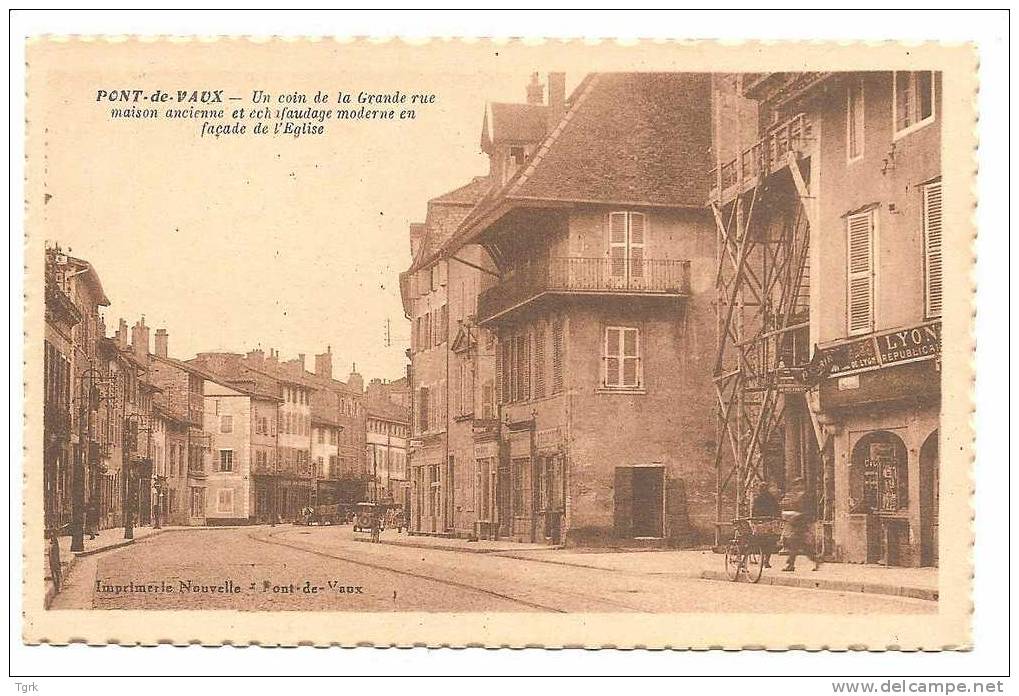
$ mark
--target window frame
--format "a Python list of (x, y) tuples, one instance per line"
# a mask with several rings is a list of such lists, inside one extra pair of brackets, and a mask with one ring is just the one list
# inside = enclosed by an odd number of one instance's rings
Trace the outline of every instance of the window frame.
[[(892, 71), (892, 122), (893, 142), (898, 140), (929, 125), (935, 121), (937, 116), (936, 99), (937, 91), (935, 81), (936, 71)], [(915, 76), (921, 72), (929, 72), (931, 76), (931, 91), (930, 95), (931, 103), (931, 114), (927, 117), (913, 123), (901, 129), (898, 128), (898, 97), (897, 74), (902, 73), (908, 73), (911, 77), (910, 88), (915, 91)]]
[[(604, 391), (619, 392), (636, 392), (646, 390), (642, 352), (641, 328), (637, 326), (606, 325), (603, 330), (601, 383), (600, 389)], [(636, 360), (636, 366), (634, 372), (635, 384), (625, 383), (625, 368), (626, 360)], [(618, 360), (618, 384), (609, 384), (609, 360), (614, 358)], [(626, 332), (635, 332), (635, 355), (631, 356), (626, 355)], [(619, 331), (619, 339), (616, 348), (618, 352), (610, 353), (609, 336), (612, 331)]]
[[(234, 453), (234, 449), (230, 448), (219, 448), (219, 456), (217, 462), (217, 471), (221, 473), (234, 473), (234, 466), (235, 462)], [(230, 467), (228, 470), (223, 468), (224, 461), (223, 457), (224, 453), (229, 453)]]

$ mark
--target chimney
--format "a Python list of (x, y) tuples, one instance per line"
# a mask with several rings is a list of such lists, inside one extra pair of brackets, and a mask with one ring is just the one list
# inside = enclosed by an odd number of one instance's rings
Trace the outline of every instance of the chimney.
[(139, 321), (132, 328), (131, 338), (132, 342), (132, 347), (137, 357), (143, 360), (147, 359), (149, 352), (149, 327), (145, 325), (144, 314)]
[(369, 383), (366, 390), (366, 397), (369, 401), (373, 401), (377, 402), (385, 400), (386, 396), (382, 380), (379, 378), (372, 378)]
[(119, 321), (118, 328), (116, 332), (116, 340), (118, 347), (122, 350), (127, 350), (129, 346), (128, 341), (128, 326), (126, 321), (122, 318)]
[(332, 361), (331, 346), (327, 346), (327, 352), (320, 354), (316, 354), (315, 359), (315, 373), (318, 377), (326, 379), (332, 379)]
[(265, 353), (260, 349), (255, 349), (246, 353), (246, 358), (255, 368), (262, 368), (265, 358)]
[(155, 355), (164, 358), (168, 358), (168, 334), (165, 328), (161, 328), (156, 330), (154, 345)]
[(359, 393), (363, 393), (364, 389), (364, 385), (362, 376), (357, 371), (355, 362), (352, 366), (352, 370), (347, 381), (349, 388)]
[(425, 235), (426, 226), (422, 223), (411, 223), (409, 237), (412, 257), (416, 257), (422, 241)]
[(278, 354), (276, 350), (270, 347), (269, 352), (269, 356), (267, 362), (274, 366), (278, 361)]
[(539, 79), (538, 73), (536, 72), (532, 74), (530, 83), (526, 86), (526, 100), (528, 104), (535, 105), (539, 105), (543, 104), (543, 100), (544, 88)]
[(550, 132), (555, 128), (565, 113), (566, 88), (565, 73), (559, 72), (552, 72), (548, 74), (548, 85), (549, 89), (548, 108), (547, 114), (548, 120), (548, 124), (547, 131)]

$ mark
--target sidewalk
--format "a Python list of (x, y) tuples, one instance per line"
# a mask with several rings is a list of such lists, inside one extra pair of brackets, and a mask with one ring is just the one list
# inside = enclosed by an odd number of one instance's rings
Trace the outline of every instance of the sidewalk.
[[(616, 550), (557, 548), (544, 545), (496, 541), (471, 542), (461, 539), (409, 535), (384, 532), (380, 543), (401, 546), (487, 554), (504, 557), (643, 575), (672, 575), (706, 580), (730, 582), (725, 573), (723, 556), (708, 550), (690, 550), (620, 549)], [(794, 573), (780, 571), (786, 557), (773, 557), (773, 568), (767, 569), (759, 583), (822, 590), (893, 595), (934, 601), (938, 599), (938, 568), (905, 568), (843, 563), (825, 563), (817, 572), (811, 571), (812, 563), (807, 559), (801, 558)], [(369, 541), (365, 536), (357, 540)]]
[[(85, 557), (131, 544), (138, 540), (166, 531), (186, 528), (168, 527), (154, 529), (150, 526), (142, 526), (133, 528), (134, 539), (123, 539), (124, 532), (123, 527), (108, 528), (98, 532), (95, 539), (90, 539), (85, 534), (84, 543), (84, 550), (79, 552), (72, 552), (70, 548), (72, 539), (69, 535), (59, 537), (58, 541), (60, 552), (61, 575), (65, 584), (78, 558)], [(49, 540), (43, 545), (44, 561), (44, 581), (46, 585), (46, 592), (44, 600), (44, 606), (48, 607), (56, 593), (52, 580), (52, 575), (49, 556)]]
[[(470, 541), (465, 539), (420, 535), (412, 536), (406, 533), (398, 533), (391, 530), (387, 530), (381, 534), (381, 543), (390, 545), (472, 553), (488, 553), (493, 554), (525, 550), (542, 551), (549, 551), (548, 545), (486, 540)], [(370, 537), (368, 532), (354, 534), (354, 541), (370, 543)]]

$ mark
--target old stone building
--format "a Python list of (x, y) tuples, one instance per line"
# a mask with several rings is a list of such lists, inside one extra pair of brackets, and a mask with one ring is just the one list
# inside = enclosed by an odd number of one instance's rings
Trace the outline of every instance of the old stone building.
[[(713, 522), (715, 430), (710, 360), (714, 353), (712, 298), (715, 263), (714, 227), (707, 209), (711, 90), (707, 75), (612, 74), (587, 76), (567, 100), (564, 75), (551, 74), (547, 105), (535, 80), (528, 86), (528, 100), (503, 129), (496, 104), (486, 111), (481, 144), (491, 159), (483, 194), (435, 253), (420, 251), (405, 279), (405, 302), (415, 326), (439, 305), (439, 342), (417, 330), (411, 376), (415, 394), (414, 434), (423, 444), (412, 452), (412, 530), (563, 543), (686, 543), (709, 534)], [(429, 437), (438, 434), (443, 456), (429, 456)], [(429, 411), (437, 403), (445, 420), (436, 427)], [(440, 346), (438, 356), (421, 355)]]

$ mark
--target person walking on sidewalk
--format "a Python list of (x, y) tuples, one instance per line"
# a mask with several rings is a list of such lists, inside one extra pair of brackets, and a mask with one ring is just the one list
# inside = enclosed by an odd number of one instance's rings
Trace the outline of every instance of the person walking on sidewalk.
[(783, 534), (785, 538), (785, 549), (788, 555), (788, 561), (781, 571), (788, 572), (794, 572), (796, 560), (799, 555), (804, 555), (814, 563), (813, 571), (819, 570), (822, 561), (815, 556), (811, 542), (809, 531), (810, 523), (812, 519), (810, 499), (806, 492), (803, 478), (794, 480), (792, 487), (781, 500), (782, 517), (785, 522)]
[(99, 518), (98, 501), (93, 497), (88, 503), (86, 510), (86, 532), (91, 540), (95, 540), (98, 530)]
[[(751, 516), (758, 520), (780, 520), (780, 511), (778, 501), (771, 491), (768, 482), (762, 480), (757, 484), (756, 491), (751, 502)], [(769, 534), (770, 541), (763, 550), (763, 556), (762, 560), (764, 568), (771, 568), (770, 561), (772, 553), (774, 536)]]

